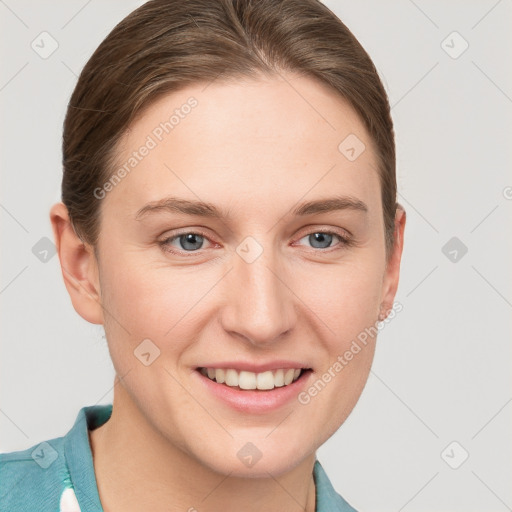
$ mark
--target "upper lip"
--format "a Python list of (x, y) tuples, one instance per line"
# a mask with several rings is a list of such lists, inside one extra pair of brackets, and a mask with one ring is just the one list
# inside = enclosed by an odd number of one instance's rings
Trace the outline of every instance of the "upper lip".
[(251, 362), (241, 361), (206, 363), (197, 367), (199, 368), (230, 369), (241, 370), (256, 373), (260, 373), (266, 371), (281, 369), (311, 369), (308, 365), (296, 361), (282, 360), (276, 360), (269, 362), (256, 364)]

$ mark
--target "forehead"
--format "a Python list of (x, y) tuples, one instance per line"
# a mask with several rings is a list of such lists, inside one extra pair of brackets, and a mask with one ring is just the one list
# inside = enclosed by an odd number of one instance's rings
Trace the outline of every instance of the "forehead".
[(169, 195), (233, 205), (255, 213), (266, 207), (276, 207), (276, 197), (287, 203), (333, 193), (352, 195), (365, 201), (371, 210), (380, 208), (377, 162), (373, 144), (363, 124), (354, 110), (339, 94), (314, 79), (289, 75), (251, 80), (234, 80), (193, 85), (162, 97), (149, 106), (132, 124), (119, 145), (115, 170), (125, 168), (123, 179), (108, 196), (109, 205), (132, 215), (146, 203)]

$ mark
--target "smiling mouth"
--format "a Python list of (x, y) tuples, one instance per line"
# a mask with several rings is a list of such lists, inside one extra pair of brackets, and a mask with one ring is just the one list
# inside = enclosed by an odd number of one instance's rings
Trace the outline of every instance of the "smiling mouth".
[(312, 371), (310, 368), (286, 368), (266, 371), (258, 373), (243, 370), (200, 367), (196, 369), (203, 375), (216, 383), (225, 385), (229, 387), (241, 390), (254, 390), (269, 391), (275, 388), (285, 387), (295, 382), (305, 374)]

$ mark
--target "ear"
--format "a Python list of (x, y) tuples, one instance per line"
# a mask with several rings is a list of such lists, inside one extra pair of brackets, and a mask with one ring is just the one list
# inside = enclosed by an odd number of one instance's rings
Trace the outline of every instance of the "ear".
[(83, 318), (93, 324), (104, 324), (99, 279), (98, 264), (92, 247), (82, 242), (75, 232), (70, 220), (67, 208), (60, 202), (53, 205), (50, 210), (50, 219), (61, 267), (63, 279), (75, 310)]
[(401, 205), (397, 204), (397, 208), (395, 216), (394, 246), (388, 262), (383, 280), (383, 294), (381, 298), (381, 306), (379, 320), (384, 320), (388, 315), (393, 306), (394, 301), (399, 281), (400, 266), (404, 240), (404, 233), (406, 221), (406, 214), (405, 210)]

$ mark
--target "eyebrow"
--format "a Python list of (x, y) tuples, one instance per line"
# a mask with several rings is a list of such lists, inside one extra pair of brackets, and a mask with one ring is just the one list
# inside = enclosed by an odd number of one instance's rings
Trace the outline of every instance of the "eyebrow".
[[(194, 216), (199, 216), (209, 218), (226, 219), (230, 217), (229, 212), (220, 209), (213, 204), (207, 202), (186, 200), (174, 197), (167, 197), (160, 200), (150, 202), (141, 208), (136, 214), (135, 219), (139, 220), (147, 214), (165, 211), (174, 212)], [(302, 203), (295, 207), (291, 212), (293, 216), (304, 216), (335, 211), (346, 210), (358, 211), (365, 214), (369, 211), (367, 205), (362, 201), (356, 198), (349, 196), (336, 196), (328, 198), (320, 199)]]

